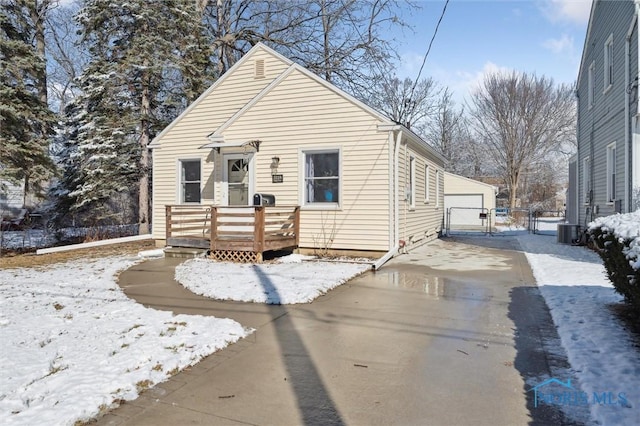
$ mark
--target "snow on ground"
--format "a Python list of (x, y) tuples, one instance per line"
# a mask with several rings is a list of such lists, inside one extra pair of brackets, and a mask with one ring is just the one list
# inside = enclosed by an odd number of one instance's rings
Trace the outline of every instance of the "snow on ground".
[(97, 260), (84, 259), (40, 268), (0, 270), (0, 366), (0, 424), (42, 424), (69, 425), (78, 420), (89, 419), (118, 401), (135, 399), (141, 390), (163, 381), (173, 374), (250, 333), (234, 320), (176, 314), (146, 308), (129, 299), (116, 284), (115, 277), (118, 272), (134, 264), (137, 260), (124, 257), (109, 257)]
[(320, 261), (306, 262), (308, 257), (293, 255), (281, 259), (278, 263), (262, 264), (239, 264), (216, 262), (204, 259), (193, 259), (176, 266), (175, 279), (194, 293), (217, 299), (273, 304), (286, 304), (307, 303), (354, 277), (371, 268), (369, 264), (325, 262)]
[[(589, 399), (592, 419), (603, 425), (636, 425), (640, 423), (640, 349), (634, 345), (633, 338), (613, 313), (609, 305), (621, 302), (622, 297), (616, 293), (607, 277), (601, 260), (596, 253), (582, 247), (558, 244), (555, 236), (522, 233), (517, 238), (530, 264), (540, 290), (548, 306), (571, 365)], [(613, 392), (612, 405), (593, 403), (594, 391), (600, 395), (605, 392)], [(623, 392), (627, 403), (618, 396)], [(555, 377), (563, 382), (565, 377)]]
[(81, 237), (92, 236), (96, 237), (101, 236), (104, 238), (109, 235), (117, 237), (120, 236), (137, 235), (138, 229), (138, 224), (132, 225), (116, 225), (92, 228), (72, 227), (55, 230), (39, 229), (27, 229), (20, 231), (4, 231), (0, 232), (0, 247), (7, 249), (25, 249), (42, 248), (54, 246), (60, 240), (65, 240), (76, 237)]

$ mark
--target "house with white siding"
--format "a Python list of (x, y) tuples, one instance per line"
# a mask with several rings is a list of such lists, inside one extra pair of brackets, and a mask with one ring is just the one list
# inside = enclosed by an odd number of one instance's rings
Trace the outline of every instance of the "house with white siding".
[[(301, 252), (322, 252), (340, 254), (366, 254), (387, 259), (403, 247), (409, 249), (438, 237), (441, 232), (444, 214), (444, 157), (415, 134), (265, 45), (257, 44), (151, 142), (153, 165), (153, 236), (160, 244), (201, 246), (216, 252), (250, 251), (259, 252), (274, 248), (295, 246)], [(230, 241), (234, 232), (255, 245)], [(251, 207), (255, 202), (266, 207)], [(199, 228), (204, 221), (205, 230)]]
[(577, 130), (578, 152), (570, 162), (570, 181), (567, 204), (567, 220), (584, 227), (596, 217), (633, 211), (640, 208), (640, 101), (638, 85), (640, 70), (639, 58), (640, 42), (638, 36), (640, 9), (640, 0), (609, 1), (593, 0), (577, 83), (578, 111), (578, 123)]

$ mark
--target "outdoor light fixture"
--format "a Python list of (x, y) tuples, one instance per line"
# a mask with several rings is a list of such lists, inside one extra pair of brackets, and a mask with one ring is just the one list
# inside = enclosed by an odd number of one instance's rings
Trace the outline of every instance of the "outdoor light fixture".
[(272, 161), (270, 166), (271, 172), (272, 175), (276, 175), (280, 160), (280, 158), (276, 156), (274, 156), (273, 158), (272, 156)]
[(283, 176), (282, 174), (278, 174), (278, 167), (280, 162), (280, 158), (276, 156), (274, 156), (273, 158), (272, 156), (272, 161), (270, 166), (272, 178), (272, 183), (282, 183), (283, 181)]

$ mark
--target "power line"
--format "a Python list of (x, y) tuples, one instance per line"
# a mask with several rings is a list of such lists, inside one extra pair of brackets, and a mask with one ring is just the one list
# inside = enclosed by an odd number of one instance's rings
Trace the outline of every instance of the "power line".
[(427, 58), (431, 50), (434, 41), (439, 29), (441, 23), (445, 14), (449, 1), (450, 0), (446, 0), (440, 17), (435, 28), (433, 35), (431, 39), (426, 53), (423, 59), (423, 61), (413, 85), (411, 92), (410, 99), (412, 98), (416, 87), (424, 67), (426, 63)]

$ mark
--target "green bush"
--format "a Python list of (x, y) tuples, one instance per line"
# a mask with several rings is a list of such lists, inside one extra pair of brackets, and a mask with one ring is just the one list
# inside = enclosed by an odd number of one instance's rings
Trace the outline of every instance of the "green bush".
[(597, 227), (591, 227), (588, 231), (592, 238), (597, 252), (602, 259), (609, 278), (613, 285), (616, 291), (624, 297), (626, 302), (633, 304), (640, 311), (640, 269), (633, 269), (627, 254), (632, 243), (632, 239), (626, 239), (618, 237), (611, 232), (607, 227), (595, 226)]

